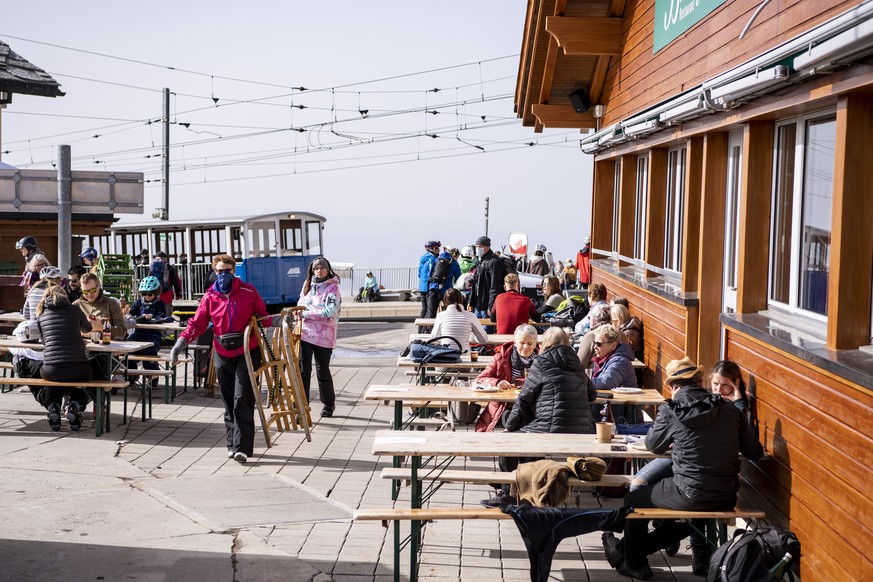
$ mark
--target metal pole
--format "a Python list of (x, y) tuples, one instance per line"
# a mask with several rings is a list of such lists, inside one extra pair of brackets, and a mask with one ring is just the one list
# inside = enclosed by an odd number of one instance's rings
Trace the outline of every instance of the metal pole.
[(58, 245), (57, 265), (64, 274), (71, 266), (71, 247), (72, 243), (71, 222), (72, 191), (71, 184), (71, 147), (67, 145), (59, 145), (58, 150)]
[(486, 196), (485, 201), (485, 212), (484, 216), (485, 222), (485, 236), (488, 237), (489, 223), (489, 214), (490, 198)]
[(169, 88), (164, 88), (163, 113), (163, 190), (161, 214), (161, 220), (168, 220), (169, 216), (169, 178), (170, 156), (170, 92)]

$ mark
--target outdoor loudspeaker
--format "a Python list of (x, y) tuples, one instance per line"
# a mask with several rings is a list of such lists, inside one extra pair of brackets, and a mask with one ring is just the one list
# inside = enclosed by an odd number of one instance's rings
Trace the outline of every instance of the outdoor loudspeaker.
[(583, 89), (577, 89), (568, 94), (568, 96), (570, 101), (577, 113), (585, 113), (591, 106), (591, 102), (588, 93)]

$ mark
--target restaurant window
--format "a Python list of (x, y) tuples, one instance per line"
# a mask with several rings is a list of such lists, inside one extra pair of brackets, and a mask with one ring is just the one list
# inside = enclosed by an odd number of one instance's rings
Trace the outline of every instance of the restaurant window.
[(777, 124), (770, 252), (770, 303), (790, 311), (808, 313), (820, 319), (827, 314), (828, 286), (830, 264), (833, 182), (835, 157), (836, 121), (834, 114), (823, 115), (819, 113), (781, 122)]
[(684, 217), (685, 190), (686, 146), (669, 150), (667, 164), (667, 180), (665, 230), (664, 265), (665, 269), (677, 272), (681, 272)]
[(638, 156), (637, 161), (635, 200), (634, 229), (634, 258), (642, 262), (645, 262), (645, 247), (646, 227), (648, 196), (648, 156)]
[(613, 201), (613, 214), (612, 237), (612, 244), (611, 249), (616, 255), (619, 251), (619, 241), (618, 241), (620, 217), (620, 199), (621, 177), (621, 160), (617, 160), (615, 164)]

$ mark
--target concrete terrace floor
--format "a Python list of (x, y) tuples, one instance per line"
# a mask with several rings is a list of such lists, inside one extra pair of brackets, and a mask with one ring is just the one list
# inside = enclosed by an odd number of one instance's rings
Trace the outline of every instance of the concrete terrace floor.
[[(332, 367), (338, 404), (334, 418), (316, 421), (311, 443), (298, 431), (276, 435), (272, 449), (267, 449), (261, 432), (256, 433), (255, 455), (244, 466), (226, 458), (221, 400), (192, 389), (167, 405), (154, 398), (154, 419), (142, 423), (138, 403), (128, 424), (121, 425), (120, 395), (114, 399), (112, 432), (95, 438), (90, 411), (80, 433), (50, 432), (43, 410), (28, 393), (15, 391), (0, 395), (0, 510), (4, 516), (0, 544), (0, 581), (40, 580), (237, 581), (271, 581), (364, 582), (393, 580), (392, 529), (375, 522), (355, 523), (344, 517), (323, 521), (326, 504), (307, 504), (303, 522), (291, 523), (274, 487), (259, 489), (267, 482), (290, 488), (299, 483), (304, 491), (330, 500), (333, 513), (349, 515), (356, 508), (391, 507), (390, 484), (378, 475), (391, 461), (370, 454), (374, 432), (389, 427), (391, 407), (361, 399), (369, 383), (402, 383), (405, 378), (391, 362), (392, 342), (413, 330), (410, 324), (387, 327), (342, 325), (340, 345), (349, 352)], [(529, 581), (527, 554), (512, 520), (500, 521), (448, 521), (432, 523), (425, 530), (419, 578), (424, 581)], [(604, 558), (599, 532), (563, 541), (555, 556), (551, 579), (569, 581), (629, 580), (614, 573)], [(490, 494), (487, 485), (445, 485), (430, 502), (431, 506), (476, 505)], [(656, 580), (702, 580), (690, 574), (690, 553), (683, 548), (676, 557), (651, 556)], [(191, 485), (200, 506), (218, 510), (226, 522), (219, 527), (189, 502), (179, 501), (159, 492), (168, 485)], [(249, 506), (276, 502), (276, 523), (245, 525)], [(242, 493), (225, 489), (235, 476), (255, 477), (251, 489)], [(470, 459), (468, 468), (495, 469), (493, 459)], [(403, 553), (400, 578), (408, 578), (408, 552)], [(408, 507), (408, 489), (404, 489), (396, 506)], [(362, 352), (354, 355), (355, 343), (361, 345), (373, 339)], [(583, 494), (583, 503), (597, 506), (594, 498)], [(317, 398), (312, 407), (316, 419), (321, 408)]]

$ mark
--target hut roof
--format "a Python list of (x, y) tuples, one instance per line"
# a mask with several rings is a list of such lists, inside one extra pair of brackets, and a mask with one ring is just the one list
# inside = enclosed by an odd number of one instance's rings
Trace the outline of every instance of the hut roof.
[(0, 41), (0, 92), (36, 95), (50, 97), (56, 97), (66, 95), (61, 90), (58, 82), (42, 69), (29, 62), (11, 49), (8, 44)]

